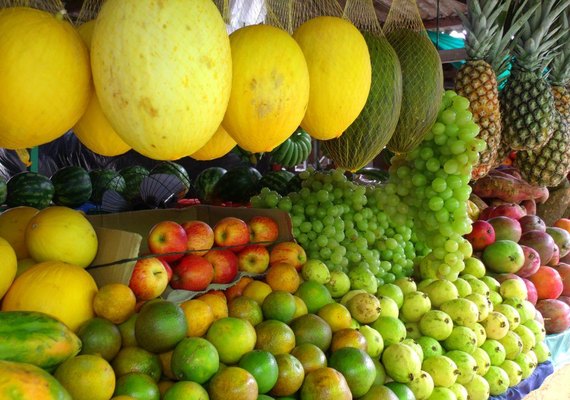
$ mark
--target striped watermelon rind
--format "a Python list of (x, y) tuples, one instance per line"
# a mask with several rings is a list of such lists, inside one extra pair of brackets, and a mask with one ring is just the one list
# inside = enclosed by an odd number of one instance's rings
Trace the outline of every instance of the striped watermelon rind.
[(227, 173), (226, 169), (219, 167), (211, 167), (205, 169), (198, 174), (194, 182), (194, 188), (199, 200), (205, 203), (211, 203), (214, 199), (214, 190), (216, 185), (223, 175)]
[(92, 185), (92, 193), (91, 200), (97, 204), (101, 204), (103, 193), (107, 190), (113, 190), (121, 194), (125, 190), (126, 184), (124, 178), (116, 171), (108, 169), (97, 169), (89, 172)]
[(287, 195), (287, 188), (288, 182), (296, 175), (291, 172), (284, 170), (279, 171), (270, 171), (263, 175), (259, 182), (259, 188), (267, 187), (271, 190), (275, 191), (282, 195)]
[(150, 174), (169, 174), (177, 176), (181, 180), (184, 185), (186, 189), (181, 196), (183, 197), (187, 194), (191, 187), (191, 180), (188, 173), (185, 168), (181, 165), (177, 163), (170, 161), (162, 161), (153, 168), (151, 169)]
[(140, 198), (140, 186), (145, 177), (149, 176), (149, 170), (142, 166), (137, 165), (133, 166), (126, 167), (120, 170), (119, 173), (125, 180), (125, 188), (122, 194), (126, 200), (130, 201), (134, 201)]
[(45, 176), (38, 173), (25, 171), (14, 175), (7, 183), (7, 197), (6, 202), (9, 207), (26, 206), (42, 209), (48, 207), (51, 203), (55, 192), (55, 188), (50, 179)]
[(59, 169), (50, 179), (54, 186), (55, 192), (53, 200), (55, 204), (72, 208), (77, 207), (85, 203), (91, 198), (92, 190), (92, 185), (90, 177), (88, 173), (84, 168), (77, 166), (70, 166)]

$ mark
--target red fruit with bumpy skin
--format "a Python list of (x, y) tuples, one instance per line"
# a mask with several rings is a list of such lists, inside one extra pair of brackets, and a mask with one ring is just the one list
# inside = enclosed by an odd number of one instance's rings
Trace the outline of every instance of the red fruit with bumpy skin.
[[(163, 221), (154, 225), (149, 232), (147, 239), (149, 250), (159, 258), (168, 262), (172, 262), (178, 260), (184, 256), (183, 252), (187, 250), (187, 234), (183, 227), (178, 223), (171, 221)], [(161, 254), (170, 253), (176, 253), (179, 252), (182, 254), (165, 255), (161, 256)]]
[(486, 221), (493, 226), (495, 234), (495, 240), (511, 240), (517, 242), (520, 238), (522, 234), (520, 223), (516, 220), (512, 218), (504, 216), (497, 216)]
[(554, 247), (555, 243), (551, 236), (544, 232), (536, 230), (532, 230), (534, 231), (529, 231), (523, 234), (519, 242), (520, 245), (524, 245), (530, 247), (534, 249), (538, 252), (541, 261), (541, 265), (546, 265), (551, 258), (554, 252)]
[(563, 288), (563, 283), (560, 275), (554, 268), (546, 266), (541, 266), (537, 272), (529, 278), (536, 288), (539, 300), (546, 299), (556, 299), (562, 294)]
[(546, 231), (546, 225), (544, 221), (538, 216), (534, 215), (528, 215), (521, 218), (518, 222), (520, 223), (523, 234), (529, 231), (536, 230), (544, 232)]
[(544, 324), (547, 334), (559, 333), (564, 331), (570, 327), (570, 306), (567, 304), (561, 301), (553, 299), (548, 299), (539, 301), (536, 306), (537, 310), (541, 313), (544, 319)]
[(536, 288), (534, 284), (528, 279), (523, 278), (523, 280), (527, 288), (527, 300), (533, 304), (535, 306), (538, 299), (538, 296)]
[(560, 254), (558, 245), (554, 244), (553, 249), (553, 254), (549, 261), (548, 260), (547, 265), (553, 267), (557, 266), (560, 262)]
[(269, 217), (263, 216), (254, 216), (248, 223), (249, 228), (250, 232), (250, 239), (252, 243), (260, 244), (264, 246), (268, 246), (269, 245), (277, 240), (279, 233), (279, 228), (277, 222), (273, 219)]
[(490, 223), (486, 221), (478, 220), (472, 224), (472, 232), (468, 234), (464, 237), (472, 244), (473, 250), (477, 251), (485, 249), (488, 245), (492, 244), (495, 240), (495, 232), (493, 227)]
[(540, 266), (540, 257), (537, 251), (532, 248), (527, 246), (521, 245), (525, 258), (524, 264), (519, 271), (518, 270), (516, 274), (524, 278), (530, 277), (532, 275), (537, 271)]
[(170, 283), (172, 288), (193, 291), (200, 291), (206, 289), (213, 279), (214, 271), (212, 264), (202, 257), (196, 255), (190, 254), (181, 259), (173, 269), (173, 276)]
[(565, 263), (561, 263), (554, 267), (559, 274), (562, 280), (563, 286), (562, 296), (570, 296), (570, 265)]
[(206, 253), (203, 257), (212, 264), (214, 271), (214, 277), (213, 275), (212, 283), (226, 284), (232, 282), (238, 274), (238, 259), (235, 253), (226, 249), (212, 249)]
[(230, 250), (237, 252), (241, 251), (250, 240), (250, 235), (248, 225), (241, 219), (233, 217), (227, 217), (220, 220), (214, 227), (214, 238), (216, 246), (226, 247), (230, 247)]

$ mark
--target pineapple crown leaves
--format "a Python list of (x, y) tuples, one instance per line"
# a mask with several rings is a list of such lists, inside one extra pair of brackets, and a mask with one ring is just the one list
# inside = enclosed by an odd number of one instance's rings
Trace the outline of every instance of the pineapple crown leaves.
[(495, 0), (473, 0), (468, 2), (468, 16), (456, 11), (468, 33), (466, 39), (466, 49), (468, 57), (473, 60), (484, 59), (488, 54), (501, 27), (499, 22), (499, 18), (503, 12), (507, 10), (512, 0), (507, 0), (503, 2)]
[(537, 12), (533, 14), (531, 18), (526, 21), (522, 27), (520, 36), (515, 39), (516, 44), (514, 48), (515, 64), (521, 69), (531, 71), (541, 71), (553, 58), (559, 45), (557, 44), (559, 40), (565, 33), (560, 26), (556, 27), (555, 23), (561, 13), (565, 11), (570, 4), (570, 0), (532, 0), (529, 4), (538, 4)]
[(499, 40), (494, 41), (492, 47), (489, 52), (488, 56), (485, 61), (491, 64), (497, 75), (498, 76), (502, 75), (509, 67), (511, 60), (511, 54), (515, 46), (518, 39), (522, 33), (521, 30), (524, 25), (534, 13), (540, 4), (537, 3), (527, 6), (527, 1), (523, 1), (520, 6), (514, 8), (511, 23), (507, 30), (503, 31), (507, 26), (503, 27), (502, 35)]
[(560, 23), (563, 34), (560, 38), (558, 44), (559, 42), (560, 47), (558, 51), (555, 55), (550, 66), (551, 68), (551, 72), (549, 78), (552, 84), (556, 86), (566, 86), (570, 81), (570, 7), (561, 17)]

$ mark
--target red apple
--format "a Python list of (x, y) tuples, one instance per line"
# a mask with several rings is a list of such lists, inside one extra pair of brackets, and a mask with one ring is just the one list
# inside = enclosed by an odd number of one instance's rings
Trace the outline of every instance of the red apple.
[(153, 299), (161, 295), (168, 285), (168, 274), (161, 260), (155, 257), (151, 257), (138, 260), (135, 266), (130, 279), (129, 286), (134, 293), (138, 300), (144, 300), (142, 301)]
[(173, 269), (173, 276), (170, 283), (172, 288), (193, 291), (198, 291), (205, 290), (212, 281), (214, 274), (214, 269), (211, 263), (204, 258), (193, 254), (190, 254), (183, 257)]
[[(184, 229), (187, 235), (187, 250), (193, 251), (193, 254), (200, 256), (205, 255), (212, 247), (214, 243), (214, 233), (211, 227), (205, 222), (197, 220), (193, 220), (185, 222), (181, 225)], [(200, 250), (202, 251), (195, 251)]]
[(299, 272), (301, 269), (303, 264), (307, 261), (307, 257), (305, 251), (301, 246), (294, 242), (281, 242), (276, 245), (271, 249), (270, 254), (270, 264), (281, 263), (285, 263), (294, 266)]
[(472, 244), (473, 250), (477, 251), (485, 249), (486, 247), (495, 242), (495, 233), (494, 228), (489, 222), (481, 220), (477, 220), (472, 225), (472, 232), (464, 236)]
[[(163, 221), (154, 225), (149, 232), (147, 239), (149, 249), (153, 254), (158, 255), (169, 253), (182, 252), (186, 251), (187, 245), (187, 236), (183, 227), (178, 223), (171, 221)], [(185, 254), (174, 254), (168, 255), (159, 256), (159, 258), (168, 262), (172, 262), (182, 258)]]
[(206, 253), (203, 257), (213, 265), (214, 273), (212, 283), (226, 284), (232, 282), (238, 274), (238, 257), (234, 252), (224, 249), (212, 249)]
[(216, 246), (227, 247), (237, 253), (242, 250), (250, 240), (250, 235), (248, 225), (241, 219), (233, 217), (227, 217), (220, 220), (214, 227), (214, 238)]
[(238, 254), (238, 267), (240, 271), (242, 271), (256, 274), (260, 274), (264, 273), (267, 269), (269, 265), (270, 256), (268, 251), (266, 247), (262, 245), (253, 244), (246, 247)]
[(167, 273), (168, 281), (170, 282), (171, 279), (173, 274), (172, 268), (170, 266), (166, 261), (162, 260), (161, 261)]
[(277, 240), (279, 234), (279, 230), (277, 222), (273, 219), (269, 217), (263, 216), (254, 216), (248, 223), (250, 234), (250, 241), (255, 244), (255, 243), (267, 246)]

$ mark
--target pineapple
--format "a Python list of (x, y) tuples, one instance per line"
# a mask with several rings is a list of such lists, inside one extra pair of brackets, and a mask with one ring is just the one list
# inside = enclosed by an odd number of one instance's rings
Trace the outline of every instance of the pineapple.
[(555, 125), (555, 109), (554, 98), (550, 86), (543, 72), (553, 57), (552, 47), (564, 33), (560, 28), (553, 29), (554, 24), (558, 17), (570, 4), (570, 0), (533, 0), (526, 3), (531, 5), (538, 4), (536, 11), (532, 17), (524, 24), (520, 36), (515, 39), (516, 45), (513, 52), (514, 57), (511, 75), (502, 94), (502, 100), (503, 136), (506, 143), (514, 150), (537, 150), (544, 146), (553, 134)]
[(455, 89), (458, 94), (469, 99), (470, 103), (470, 110), (473, 114), (474, 122), (480, 126), (479, 138), (485, 141), (487, 145), (486, 149), (481, 153), (478, 165), (474, 166), (472, 173), (472, 179), (476, 180), (486, 175), (495, 164), (501, 139), (501, 118), (497, 80), (494, 69), (487, 61), (491, 49), (495, 41), (501, 40), (500, 24), (497, 17), (509, 7), (510, 1), (503, 2), (499, 0), (473, 0), (468, 2), (468, 17), (461, 16), (467, 33), (466, 42), (467, 61), (459, 70), (455, 79)]
[(561, 46), (552, 63), (550, 73), (548, 78), (552, 85), (552, 91), (555, 102), (554, 115), (555, 119), (553, 136), (539, 151), (522, 151), (517, 153), (515, 164), (519, 169), (523, 177), (530, 183), (550, 187), (557, 186), (570, 173), (570, 95), (566, 86), (570, 83), (570, 8), (563, 17), (562, 26), (564, 34), (559, 40)]

